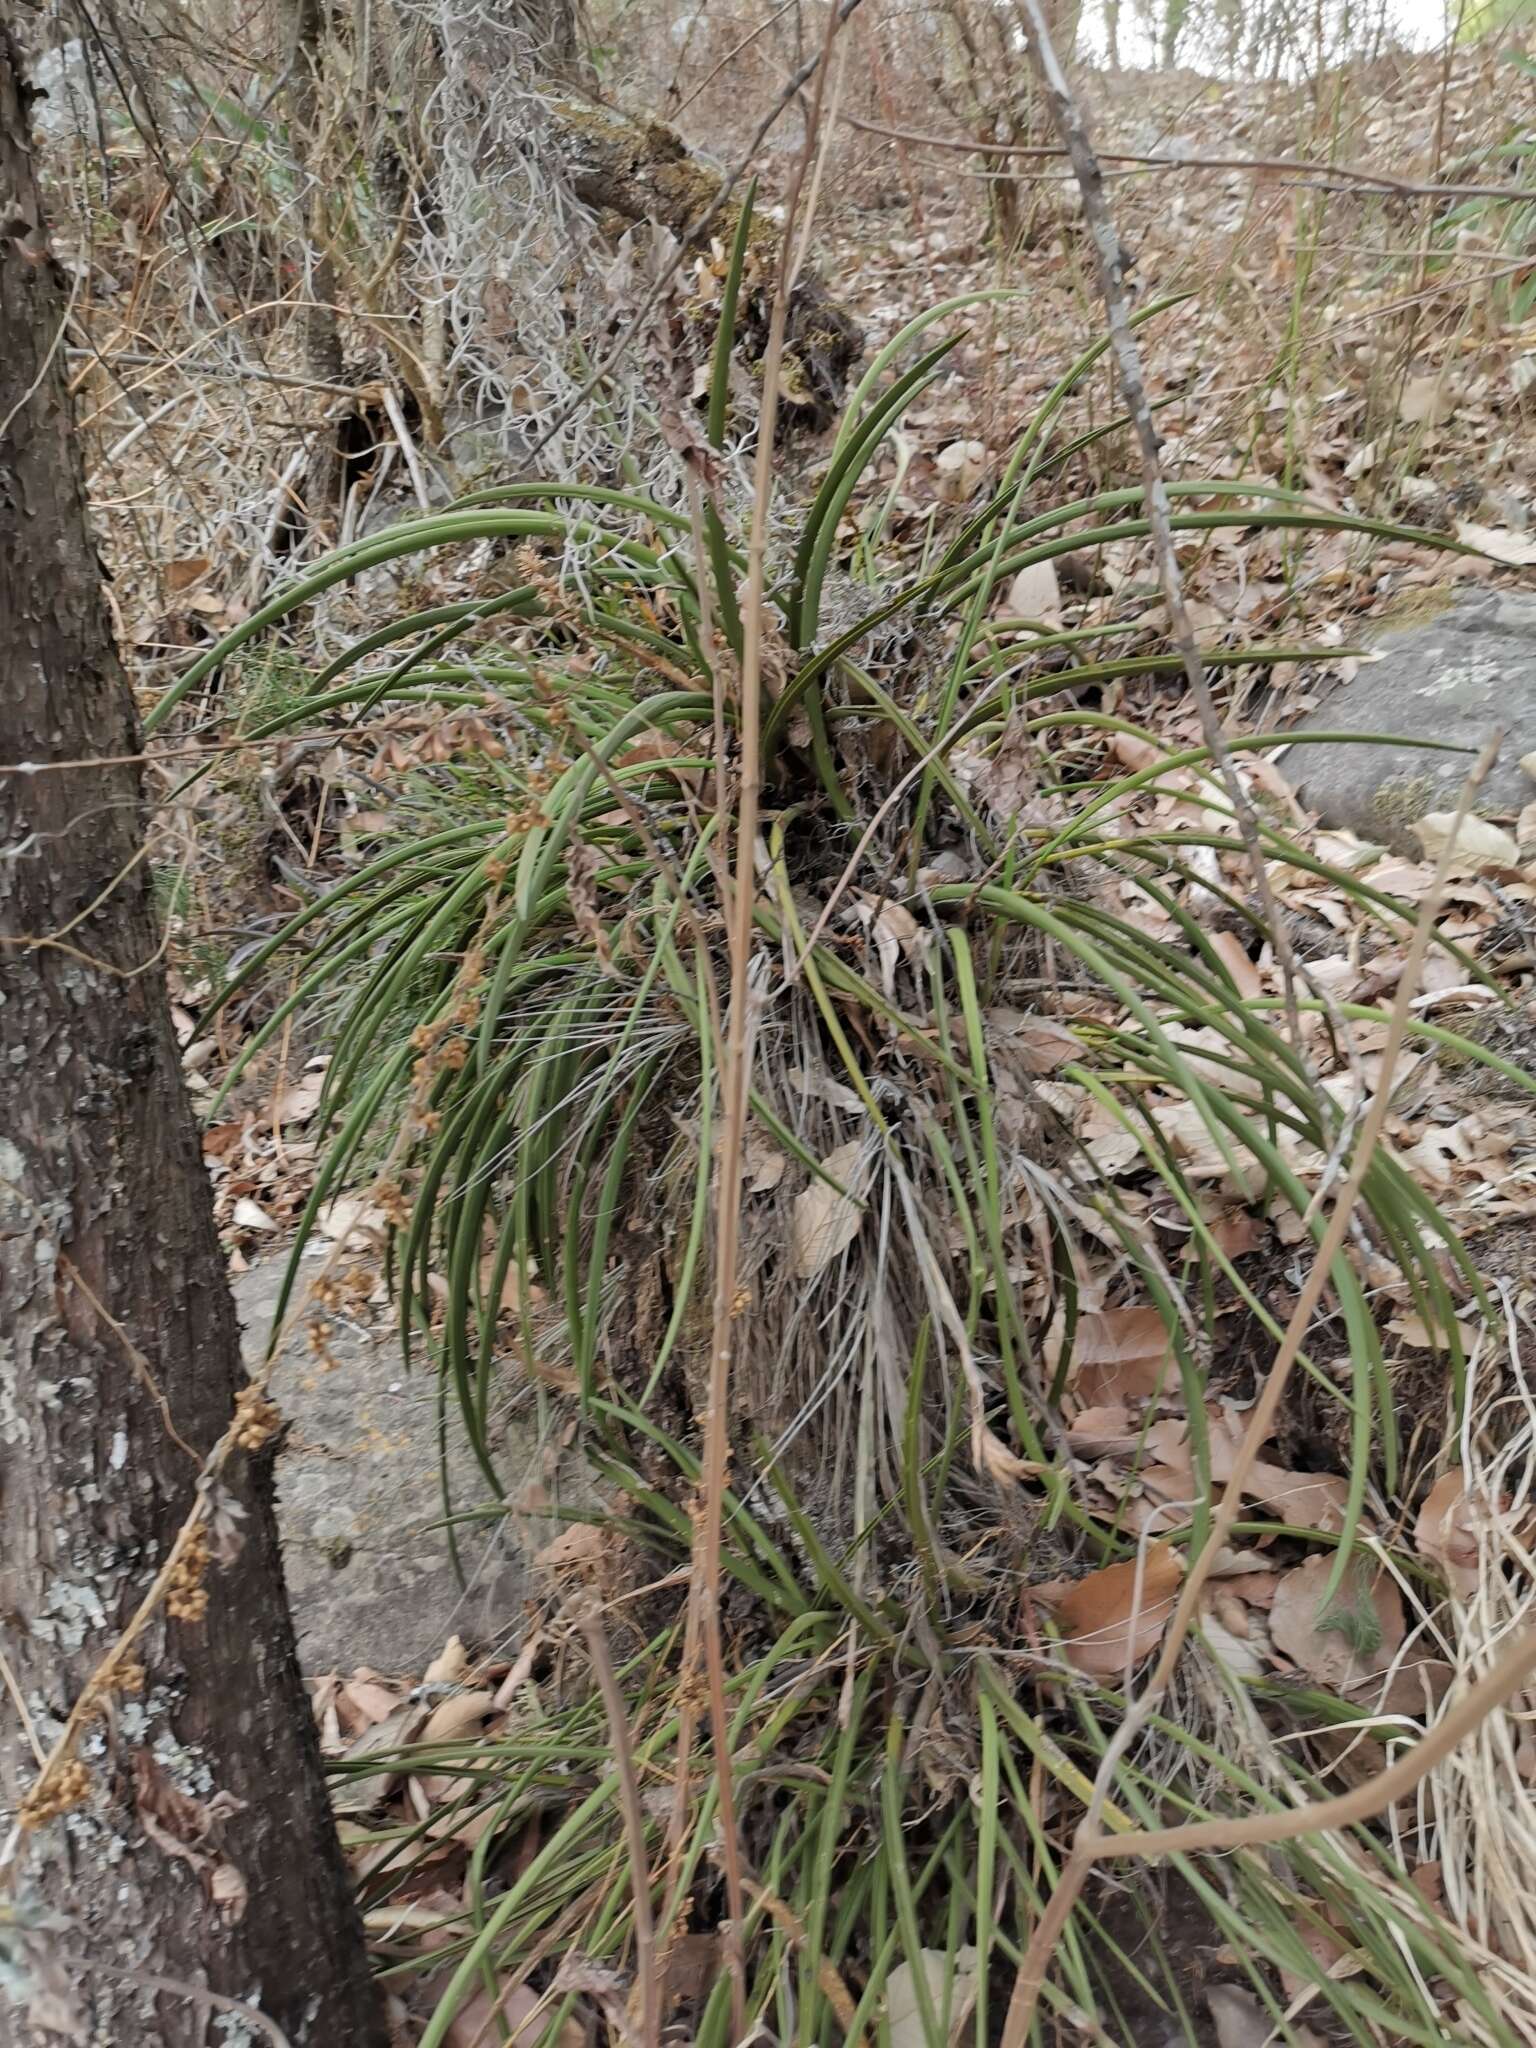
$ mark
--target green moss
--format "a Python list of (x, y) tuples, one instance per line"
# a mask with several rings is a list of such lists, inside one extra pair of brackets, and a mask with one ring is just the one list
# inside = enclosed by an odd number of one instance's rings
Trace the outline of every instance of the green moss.
[(1424, 773), (1406, 774), (1392, 776), (1380, 786), (1370, 800), (1371, 813), (1384, 838), (1389, 839), (1402, 828), (1413, 824), (1430, 810), (1435, 798), (1436, 785), (1432, 777)]
[(1379, 615), (1376, 623), (1394, 630), (1427, 624), (1451, 609), (1456, 601), (1457, 590), (1449, 583), (1407, 588), (1400, 592)]

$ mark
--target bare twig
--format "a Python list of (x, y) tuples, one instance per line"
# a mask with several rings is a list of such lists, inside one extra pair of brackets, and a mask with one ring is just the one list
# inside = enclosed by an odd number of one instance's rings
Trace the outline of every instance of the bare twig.
[(1451, 1754), (1484, 1719), (1520, 1692), (1536, 1669), (1536, 1629), (1527, 1629), (1513, 1639), (1493, 1665), (1438, 1723), (1392, 1765), (1338, 1796), (1242, 1820), (1216, 1820), (1090, 1839), (1083, 1847), (1093, 1860), (1122, 1853), (1146, 1859), (1198, 1851), (1228, 1852), (1235, 1849), (1264, 1846), (1306, 1835), (1353, 1826), (1378, 1815), (1422, 1781), (1429, 1771)]
[(585, 1597), (579, 1609), (579, 1619), (608, 1722), (630, 1863), (637, 1978), (641, 1992), (641, 2048), (659, 2048), (661, 2017), (661, 1986), (657, 1966), (651, 1884), (643, 1807), (628, 1716), (614, 1669), (596, 1599)]
[[(97, 1316), (115, 1335), (126, 1353), (136, 1375), (158, 1410), (167, 1436), (196, 1464), (201, 1464), (200, 1455), (176, 1428), (166, 1396), (160, 1387), (150, 1363), (123, 1326), (94, 1292), (77, 1266), (61, 1251), (58, 1255), (58, 1265), (83, 1295)], [(20, 1189), (6, 1183), (12, 1195), (25, 1202), (27, 1198)]]
[(798, 0), (781, 0), (781, 4), (760, 23), (734, 45), (687, 95), (668, 111), (669, 119), (675, 123), (688, 106), (698, 99), (720, 73), (798, 3)]
[[(813, 207), (827, 82), (837, 33), (859, 0), (829, 11), (825, 39), (809, 70), (815, 81), (806, 132), (784, 202), (785, 221), (763, 370), (745, 587), (741, 608), (745, 627), (739, 686), (740, 761), (734, 844), (734, 878), (729, 903), (729, 1007), (722, 1089), (722, 1126), (716, 1197), (716, 1273), (692, 1611), (705, 1655), (729, 1923), (727, 1953), (732, 1980), (733, 2042), (741, 2041), (745, 2030), (744, 1881), (737, 1833), (720, 1605), (723, 1510), (728, 1473), (730, 1381), (735, 1332), (743, 1304), (737, 1300), (743, 1172), (750, 1094), (756, 1002), (752, 979), (756, 846), (759, 820), (762, 671), (768, 525), (773, 483), (775, 430), (790, 299), (806, 246), (798, 221), (809, 174)], [(717, 762), (717, 786), (724, 804), (725, 762)]]
[[(238, 1402), (223, 1433), (204, 1458), (190, 1507), (143, 1596), (83, 1684), (23, 1803), (35, 1808), (61, 1768), (73, 1755), (81, 1730), (98, 1708), (101, 1697), (113, 1687), (119, 1670), (167, 1596), (189, 1545), (209, 1518), (217, 1482), (241, 1448), (245, 1422)], [(278, 1327), (270, 1333), (265, 1358), (244, 1383), (240, 1393), (264, 1394), (282, 1358), (286, 1343), (318, 1290), (345, 1256), (347, 1239), (339, 1235), (324, 1261)], [(373, 1183), (380, 1188), (397, 1169), (412, 1140), (420, 1098), (411, 1101)], [(13, 1887), (26, 1828), (17, 1816), (0, 1846), (0, 1894)], [(499, 891), (491, 891), (477, 937), (482, 937), (501, 912)], [(432, 1068), (422, 1067), (415, 1087), (431, 1089)], [(479, 948), (473, 944), (464, 958), (472, 959)]]
[(247, 2001), (229, 1997), (182, 1979), (163, 1976), (103, 1959), (87, 1950), (62, 1949), (48, 1937), (56, 1955), (72, 1968), (107, 1975), (145, 1990), (184, 1998), (208, 2011), (235, 2015), (246, 2032), (254, 2031), (273, 2044), (273, 2048), (293, 2048), (289, 2037), (275, 2020)]
[(40, 1768), (45, 1764), (46, 1757), (39, 1740), (35, 1725), (15, 1675), (2, 1649), (0, 1651), (0, 1677), (17, 1711), (22, 1727), (35, 1761)]
[(406, 463), (419, 506), (429, 514), (433, 508), (431, 493), (419, 453), (411, 436), (399, 401), (386, 385), (380, 388), (380, 397)]
[[(280, 387), (311, 391), (361, 400), (374, 396), (378, 386), (342, 384), (271, 371), (259, 366), (210, 363), (181, 356), (170, 358), (143, 352), (112, 350), (109, 359), (112, 365), (153, 368), (174, 366), (186, 372), (217, 379), (261, 382)], [(69, 358), (98, 364), (102, 359), (96, 349), (72, 346), (64, 351)], [(180, 403), (185, 394), (180, 394), (172, 403)]]
[[(1185, 172), (1224, 170), (1330, 180), (1402, 197), (1478, 198), (1530, 203), (1531, 187), (1418, 183), (1368, 168), (1299, 159), (1265, 159), (1137, 153), (1104, 150), (1095, 152), (1099, 162)], [(1056, 145), (1013, 145), (931, 135), (846, 114), (839, 117), (845, 126), (908, 144), (966, 154), (1045, 160), (1072, 156), (1071, 147)]]

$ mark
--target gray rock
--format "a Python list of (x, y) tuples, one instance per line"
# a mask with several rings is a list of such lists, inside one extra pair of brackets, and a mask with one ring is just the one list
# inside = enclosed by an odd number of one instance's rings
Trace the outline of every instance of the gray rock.
[[(184, 78), (165, 78), (136, 69), (121, 52), (115, 65), (108, 62), (100, 49), (77, 38), (44, 52), (31, 68), (31, 123), (39, 142), (50, 146), (85, 141), (98, 150), (136, 129), (151, 133), (156, 126), (188, 144), (203, 135), (209, 110), (192, 84)], [(154, 110), (152, 119), (142, 97), (147, 91)]]
[[(435, 1383), (427, 1371), (404, 1372), (393, 1316), (384, 1308), (374, 1329), (339, 1319), (334, 1326), (335, 1369), (326, 1370), (312, 1355), (302, 1327), (284, 1355), (272, 1388), (289, 1426), (277, 1469), (279, 1523), (302, 1664), (312, 1673), (366, 1664), (386, 1674), (417, 1675), (454, 1632), (472, 1646), (501, 1642), (516, 1628), (529, 1587), (526, 1557), (562, 1525), (547, 1515), (507, 1517), (459, 1525), (460, 1554), (470, 1585), (462, 1587), (449, 1557), (439, 1470)], [(287, 1263), (275, 1254), (233, 1281), (249, 1362), (263, 1355)], [(544, 1472), (544, 1459), (532, 1429), (503, 1426), (496, 1459), (510, 1496)], [(492, 1491), (450, 1413), (448, 1471), (456, 1511), (487, 1503)]]
[[(1280, 767), (1303, 801), (1326, 825), (1347, 827), (1368, 840), (1414, 856), (1421, 850), (1409, 827), (1424, 814), (1454, 809), (1462, 783), (1492, 730), (1503, 727), (1507, 738), (1475, 804), (1482, 816), (1507, 820), (1536, 796), (1536, 787), (1518, 766), (1521, 756), (1536, 749), (1536, 595), (1490, 590), (1458, 600), (1434, 619), (1373, 634), (1372, 645), (1382, 658), (1361, 665), (1353, 679), (1335, 691), (1297, 727), (1297, 741), (1278, 758)], [(1392, 734), (1464, 750), (1448, 752), (1376, 743), (1306, 745), (1308, 730)]]
[(35, 96), (31, 110), (32, 125), (42, 139), (53, 144), (77, 137), (88, 138), (100, 146), (111, 131), (128, 127), (128, 112), (109, 69), (99, 55), (88, 54), (84, 43), (78, 38), (45, 52), (32, 67), (31, 84)]

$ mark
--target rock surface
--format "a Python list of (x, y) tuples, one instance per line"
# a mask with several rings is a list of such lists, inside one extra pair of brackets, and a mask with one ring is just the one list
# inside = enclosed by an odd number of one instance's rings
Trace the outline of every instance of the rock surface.
[[(153, 132), (153, 126), (166, 127), (181, 141), (194, 141), (208, 128), (209, 110), (187, 80), (156, 78), (150, 87), (155, 99), (153, 124), (145, 109), (133, 73), (109, 62), (100, 49), (76, 38), (43, 52), (30, 67), (30, 120), (36, 139), (45, 146), (84, 142), (99, 150), (136, 128)], [(134, 97), (133, 108), (126, 102), (119, 80), (125, 78)]]
[(32, 105), (31, 118), (35, 132), (46, 142), (56, 143), (82, 136), (101, 147), (110, 131), (127, 126), (127, 112), (108, 65), (90, 52), (78, 37), (43, 53), (31, 68)]
[[(1411, 824), (1426, 813), (1454, 810), (1462, 783), (1491, 731), (1503, 727), (1506, 740), (1475, 804), (1479, 814), (1507, 821), (1536, 796), (1536, 784), (1520, 769), (1520, 758), (1536, 748), (1536, 595), (1489, 590), (1457, 601), (1432, 620), (1373, 635), (1374, 661), (1362, 663), (1352, 681), (1336, 689), (1296, 730), (1296, 741), (1278, 757), (1278, 765), (1309, 809), (1317, 811), (1326, 825), (1347, 827), (1362, 837), (1415, 857), (1420, 852)], [(1308, 730), (1393, 734), (1464, 751), (1446, 752), (1386, 744), (1305, 744)]]
[[(460, 1555), (470, 1586), (462, 1587), (449, 1556), (439, 1469), (435, 1381), (426, 1370), (404, 1371), (392, 1313), (380, 1307), (374, 1328), (340, 1319), (333, 1326), (334, 1369), (317, 1362), (300, 1327), (285, 1353), (272, 1389), (290, 1427), (277, 1466), (279, 1524), (302, 1664), (311, 1673), (366, 1664), (385, 1674), (418, 1674), (452, 1633), (474, 1646), (498, 1642), (517, 1625), (528, 1589), (526, 1557), (562, 1525), (546, 1515), (507, 1517), (459, 1524)], [(250, 1363), (263, 1355), (287, 1261), (277, 1254), (232, 1281)], [(544, 1459), (532, 1428), (503, 1428), (496, 1461), (511, 1496), (544, 1477)], [(448, 1467), (454, 1505), (459, 1512), (488, 1502), (491, 1489), (450, 1413)]]

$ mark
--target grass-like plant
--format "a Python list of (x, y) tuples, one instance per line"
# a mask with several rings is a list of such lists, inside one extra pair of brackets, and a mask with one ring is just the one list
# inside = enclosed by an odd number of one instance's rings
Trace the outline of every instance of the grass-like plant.
[[(780, 2043), (891, 2042), (887, 1996), (900, 1970), (929, 2041), (996, 2042), (1016, 1966), (1122, 1704), (1121, 1688), (1073, 1670), (1023, 1589), (1136, 1553), (1117, 1512), (1093, 1506), (1059, 1418), (1088, 1276), (1162, 1313), (1171, 1401), (1188, 1419), (1197, 1487), (1176, 1545), (1202, 1541), (1212, 1490), (1204, 1392), (1225, 1309), (1277, 1339), (1272, 1299), (1216, 1226), (1209, 1188), (1320, 1239), (1303, 1157), (1348, 1149), (1349, 1120), (1287, 1031), (1282, 1000), (1243, 993), (1218, 932), (1263, 949), (1228, 800), (1203, 748), (1173, 752), (1098, 701), (1114, 678), (1181, 675), (1177, 654), (997, 614), (1026, 569), (1148, 531), (1139, 488), (1062, 499), (1062, 412), (1103, 351), (1091, 348), (1042, 403), (987, 501), (917, 573), (900, 572), (876, 516), (847, 544), (847, 518), (883, 442), (955, 345), (922, 346), (950, 301), (883, 348), (856, 391), (812, 504), (781, 516), (765, 633), (764, 824), (756, 860), (752, 1108), (724, 1565), (737, 1826), (748, 1875), (747, 2012)], [(392, 1756), (391, 1771), (458, 1774), (460, 1818), (479, 1817), (462, 1910), (430, 1948), (385, 1942), (387, 1977), (453, 1968), (423, 2043), (440, 2048), (467, 1997), (522, 1980), (547, 1994), (535, 2038), (552, 2048), (600, 1973), (636, 1969), (635, 1814), (648, 1863), (653, 1959), (722, 1913), (716, 1790), (703, 1744), (677, 1787), (683, 1612), (709, 1311), (743, 559), (703, 451), (683, 509), (596, 484), (515, 483), (369, 537), (292, 583), (188, 672), (159, 716), (246, 641), (383, 562), (477, 550), (472, 594), (378, 625), (247, 737), (419, 707), (439, 713), (433, 757), (405, 781), (377, 852), (300, 912), (241, 973), (299, 963), (288, 993), (243, 1050), (236, 1080), (299, 1012), (335, 1015), (322, 1160), (300, 1240), (338, 1191), (370, 1180), (392, 1226), (392, 1271), (408, 1348), (431, 1355), (450, 1422), (474, 1445), (490, 1503), (450, 1502), (451, 1517), (503, 1512), (517, 1480), (498, 1466), (496, 1417), (517, 1399), (575, 1413), (630, 1591), (608, 1622), (633, 1751), (619, 1767), (601, 1697), (570, 1659), (495, 1739)], [(1310, 1986), (1342, 2039), (1439, 2042), (1452, 2005), (1476, 2040), (1508, 2039), (1467, 1950), (1426, 1910), (1379, 1836), (1180, 1861), (1178, 1874), (1282, 2031), (1286, 1979)], [(1271, 1736), (1352, 1720), (1343, 1702), (1239, 1683), (1196, 1645), (1177, 1701), (1123, 1760), (1109, 1826), (1284, 1805), (1307, 1782), (1306, 1747)], [(1140, 2039), (1149, 2003), (1194, 2039), (1191, 1992), (1162, 1950), (1150, 1892), (1090, 1893), (1068, 1928), (1036, 2038)], [(1325, 1355), (1303, 1361), (1350, 1446), (1344, 1528), (1301, 1536), (1335, 1551), (1341, 1602), (1369, 1486), (1399, 1487), (1403, 1452), (1376, 1315), (1352, 1257), (1337, 1260)], [(1454, 1332), (1455, 1239), (1387, 1152), (1370, 1163), (1362, 1214), (1430, 1326)], [(1396, 531), (1233, 482), (1173, 486), (1179, 533), (1279, 527)], [(364, 1890), (376, 1924), (441, 1830), (376, 1824)], [(1410, 912), (1318, 860), (1261, 807), (1264, 854), (1327, 882), (1390, 934)], [(702, 2048), (729, 2040), (730, 1988), (719, 1972), (692, 2024)], [(1139, 1178), (1104, 1172), (1082, 1116), (1138, 1156)], [(720, 345), (706, 426), (714, 450), (726, 436), (726, 342)], [(1301, 645), (1213, 652), (1212, 666), (1306, 660)], [(1348, 1976), (1319, 1966), (1321, 1931), (1350, 1952)], [(1178, 796), (1177, 823), (1145, 823), (1156, 793)], [(1423, 1023), (1468, 1061), (1495, 1056)], [(1341, 1004), (1329, 1025), (1381, 1019)]]

